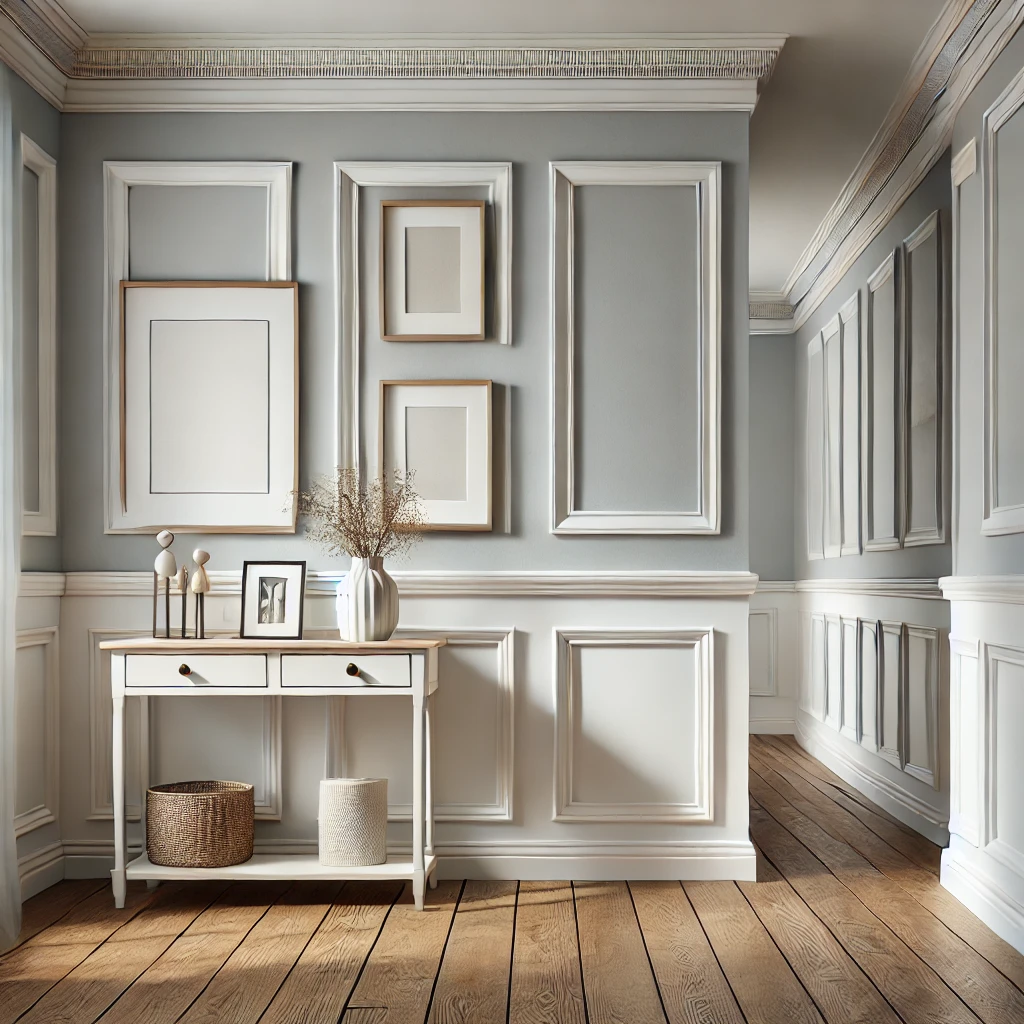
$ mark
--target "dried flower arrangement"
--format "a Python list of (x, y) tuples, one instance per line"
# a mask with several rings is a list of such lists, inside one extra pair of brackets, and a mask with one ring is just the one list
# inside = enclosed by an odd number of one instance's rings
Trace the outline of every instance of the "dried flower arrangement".
[(421, 501), (412, 486), (412, 475), (404, 476), (397, 471), (382, 478), (375, 478), (363, 486), (357, 470), (338, 467), (332, 474), (315, 478), (308, 491), (297, 492), (297, 513), (307, 518), (306, 535), (328, 554), (346, 554), (354, 558), (375, 558), (394, 557), (403, 553), (422, 536), (421, 529), (426, 524)]

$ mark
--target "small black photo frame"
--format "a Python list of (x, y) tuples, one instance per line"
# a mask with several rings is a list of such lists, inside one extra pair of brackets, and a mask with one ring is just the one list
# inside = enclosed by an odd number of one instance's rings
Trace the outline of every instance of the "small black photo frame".
[(302, 638), (304, 594), (306, 571), (306, 561), (245, 561), (243, 564), (240, 639), (285, 639), (296, 640)]

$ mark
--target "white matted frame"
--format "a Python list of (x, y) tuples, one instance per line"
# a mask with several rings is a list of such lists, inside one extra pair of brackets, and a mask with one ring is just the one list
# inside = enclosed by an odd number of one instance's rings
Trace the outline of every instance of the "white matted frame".
[[(59, 814), (60, 772), (59, 757), (59, 635), (57, 625), (18, 631), (16, 637), (16, 650), (34, 647), (43, 647), (44, 729), (44, 800), (42, 804), (25, 809), (14, 817), (15, 836), (19, 837), (56, 820)], [(32, 737), (18, 736), (15, 742), (32, 741)], [(16, 686), (21, 686), (21, 681), (16, 679)]]
[[(712, 629), (682, 630), (606, 629), (554, 629), (555, 740), (553, 821), (562, 822), (641, 822), (682, 823), (714, 820), (714, 734), (713, 711), (714, 677), (714, 633)], [(573, 649), (581, 647), (630, 647), (641, 648), (670, 647), (691, 651), (694, 661), (694, 736), (679, 737), (682, 744), (690, 744), (697, 798), (691, 803), (586, 803), (573, 799), (573, 759), (574, 733), (578, 711), (574, 697)]]
[[(57, 165), (55, 160), (23, 133), (20, 138), (22, 173), (29, 170), (38, 177), (38, 206), (36, 223), (28, 224), (22, 219), (22, 236), (33, 230), (37, 240), (37, 321), (38, 395), (38, 464), (34, 467), (23, 467), (22, 473), (29, 471), (38, 474), (38, 509), (22, 509), (22, 534), (26, 536), (55, 536), (57, 531), (56, 406), (57, 264)], [(22, 328), (22, 344), (26, 341)]]
[(334, 162), (335, 314), (337, 339), (335, 377), (337, 414), (339, 425), (336, 465), (361, 471), (360, 404), (360, 345), (361, 315), (359, 292), (360, 189), (369, 187), (396, 188), (436, 187), (440, 189), (475, 187), (488, 189), (487, 201), (494, 214), (494, 296), (490, 340), (503, 344), (512, 344), (512, 165), (508, 162)]
[[(186, 532), (245, 533), (291, 533), (295, 528), (294, 493), (298, 480), (298, 288), (294, 282), (125, 282), (121, 283), (122, 310), (119, 439), (119, 526), (139, 532), (155, 532), (165, 527)], [(216, 347), (221, 352), (216, 362), (210, 354)]]
[[(714, 534), (720, 533), (721, 251), (721, 164), (717, 162), (669, 162), (596, 161), (550, 163), (551, 194), (552, 380), (552, 532), (556, 534)], [(574, 187), (590, 185), (641, 186), (693, 186), (697, 192), (700, 232), (700, 305), (699, 318), (700, 378), (698, 383), (700, 464), (697, 508), (675, 511), (589, 511), (575, 508), (574, 434), (575, 262)]]
[(1000, 535), (1024, 532), (1024, 501), (1006, 505), (1000, 503), (998, 455), (998, 362), (999, 348), (998, 325), (998, 233), (999, 201), (997, 168), (998, 164), (998, 133), (1024, 104), (1024, 70), (1022, 70), (984, 115), (982, 134), (982, 160), (984, 203), (984, 274), (985, 281), (983, 422), (984, 428), (983, 469), (983, 519), (981, 532), (985, 535)]
[[(490, 531), (492, 527), (492, 385), (490, 381), (472, 380), (381, 380), (379, 395), (378, 470), (385, 477), (397, 471), (404, 477), (413, 471), (412, 486), (420, 496), (427, 521), (421, 529), (440, 531)], [(433, 444), (423, 442), (433, 456), (449, 456), (449, 466), (437, 466), (433, 478), (424, 483), (423, 449), (411, 459), (407, 444), (413, 431), (409, 415), (414, 409), (422, 416), (428, 413), (446, 414), (442, 419), (435, 415), (434, 427), (438, 432)], [(464, 498), (431, 497), (426, 488), (457, 486), (458, 479), (462, 482)], [(461, 439), (449, 431), (460, 426), (463, 430)], [(430, 424), (421, 423), (419, 429), (425, 430)]]
[(154, 530), (129, 526), (122, 521), (120, 473), (122, 454), (120, 424), (120, 381), (122, 371), (120, 341), (120, 282), (130, 279), (129, 197), (131, 188), (137, 186), (198, 186), (253, 187), (265, 190), (267, 198), (267, 226), (266, 281), (288, 281), (291, 276), (291, 196), (292, 164), (288, 162), (138, 162), (106, 161), (104, 167), (105, 264), (104, 269), (104, 442), (104, 465), (106, 504), (105, 533), (148, 533)]

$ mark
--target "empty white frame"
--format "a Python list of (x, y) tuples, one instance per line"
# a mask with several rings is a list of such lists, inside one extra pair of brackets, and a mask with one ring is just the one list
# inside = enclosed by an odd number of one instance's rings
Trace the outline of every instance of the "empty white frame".
[(945, 309), (946, 296), (945, 265), (940, 215), (937, 209), (903, 242), (904, 338), (904, 414), (905, 519), (903, 543), (905, 547), (943, 543), (945, 539), (944, 493), (945, 489), (944, 455)]
[[(986, 283), (984, 327), (984, 495), (982, 534), (995, 535), (1024, 532), (1024, 406), (1019, 399), (1019, 382), (1024, 374), (1024, 350), (1019, 341), (1019, 329), (1024, 308), (1024, 293), (1020, 286), (1019, 238), (1023, 222), (1021, 213), (1024, 190), (1018, 168), (1024, 142), (1024, 117), (1018, 113), (1024, 102), (1024, 73), (1019, 73), (984, 116), (982, 149), (984, 200), (984, 275)], [(1006, 335), (1007, 345), (1001, 345), (1001, 336)]]
[(842, 425), (841, 436), (842, 458), (842, 527), (841, 556), (861, 554), (860, 427), (860, 370), (861, 350), (860, 327), (860, 294), (859, 289), (843, 306), (838, 313), (841, 329), (842, 359)]
[(840, 319), (836, 315), (822, 331), (822, 346), (824, 362), (824, 387), (825, 430), (823, 439), (825, 458), (825, 495), (824, 554), (826, 558), (840, 557), (842, 544), (843, 490), (842, 410), (843, 388), (843, 360)]
[(901, 319), (899, 279), (900, 275), (899, 249), (892, 252), (868, 280), (862, 394), (864, 550), (893, 550), (901, 547), (902, 511), (902, 418), (900, 397), (903, 381), (900, 336)]
[(297, 487), (298, 398), (297, 287), (296, 283), (123, 282), (120, 429), (121, 462), (118, 528), (147, 532), (166, 527), (179, 531), (294, 533), (295, 513), (290, 497)]
[[(22, 280), (22, 307), (21, 326), (23, 406), (22, 423), (22, 534), (29, 536), (55, 536), (57, 523), (56, 424), (57, 235), (56, 223), (57, 169), (56, 161), (26, 136), (21, 134), (22, 191), (21, 250), (19, 263)], [(34, 202), (29, 201), (29, 185)]]
[[(716, 534), (720, 532), (720, 470), (721, 230), (721, 164), (716, 162), (559, 162), (550, 164), (551, 184), (552, 374), (552, 532), (558, 534)], [(695, 508), (659, 511), (595, 511), (576, 508), (576, 472), (574, 448), (577, 425), (575, 411), (577, 381), (574, 371), (576, 282), (574, 192), (578, 186), (692, 186), (695, 196), (699, 239), (695, 241), (698, 255), (698, 366), (696, 423), (698, 464)]]
[(825, 484), (826, 472), (824, 436), (826, 410), (825, 406), (824, 353), (821, 333), (813, 336), (807, 347), (807, 385), (805, 431), (806, 471), (806, 499), (807, 555), (810, 560), (823, 559), (825, 551)]
[(493, 210), (494, 232), (494, 292), (490, 339), (502, 344), (512, 343), (511, 309), (512, 223), (512, 168), (509, 162), (423, 163), (385, 162), (334, 162), (335, 205), (334, 218), (335, 241), (336, 401), (339, 424), (336, 464), (359, 470), (362, 456), (360, 436), (360, 336), (361, 316), (359, 292), (360, 189), (370, 187), (393, 188), (455, 188), (476, 187), (488, 189), (487, 204)]
[(130, 279), (129, 197), (131, 188), (138, 186), (184, 187), (199, 186), (252, 187), (266, 191), (266, 281), (287, 281), (291, 275), (291, 192), (292, 164), (287, 162), (131, 162), (108, 161), (104, 163), (105, 258), (104, 275), (104, 369), (105, 439), (104, 466), (107, 509), (105, 533), (151, 532), (148, 528), (132, 528), (123, 521), (120, 472), (122, 462), (120, 392), (121, 388), (120, 303), (120, 282)]
[(489, 531), (492, 527), (491, 416), (491, 381), (441, 381), (425, 380), (421, 381), (380, 381), (378, 467), (385, 476), (397, 471), (404, 476), (412, 474), (412, 486), (421, 499), (426, 518), (425, 530)]
[(482, 341), (485, 337), (485, 202), (477, 200), (382, 200), (381, 206), (379, 293), (380, 334), (383, 341)]

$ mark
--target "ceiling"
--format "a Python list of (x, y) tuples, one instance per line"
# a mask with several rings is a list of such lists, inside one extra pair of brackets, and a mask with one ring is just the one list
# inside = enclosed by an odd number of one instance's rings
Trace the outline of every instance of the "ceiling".
[(916, 53), (947, 0), (515, 0), (300, 0), (62, 0), (63, 7), (90, 35), (112, 33), (204, 33), (293, 35), (315, 33), (524, 33), (767, 32), (789, 34), (775, 73), (755, 110), (751, 128), (750, 290), (777, 293), (885, 118)]

